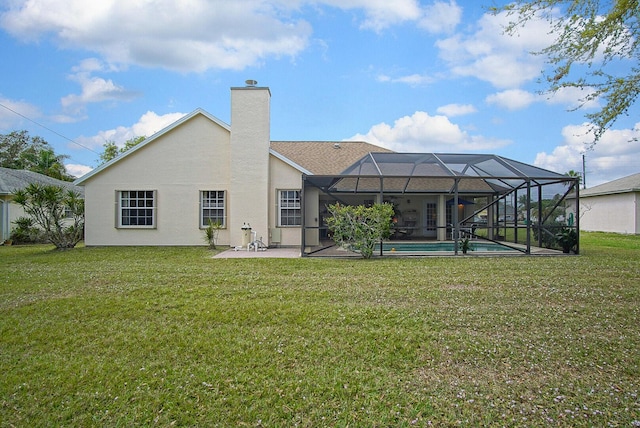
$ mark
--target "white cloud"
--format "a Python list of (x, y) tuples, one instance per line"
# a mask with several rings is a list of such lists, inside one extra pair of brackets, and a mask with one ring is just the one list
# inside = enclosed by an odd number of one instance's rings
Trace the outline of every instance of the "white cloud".
[(421, 18), (422, 12), (419, 4), (417, 0), (321, 0), (307, 3), (322, 4), (346, 10), (362, 10), (365, 15), (365, 19), (361, 24), (361, 28), (380, 31), (391, 26), (407, 21), (415, 21)]
[(133, 99), (138, 95), (134, 92), (130, 91), (119, 85), (115, 84), (112, 80), (91, 75), (96, 72), (109, 71), (109, 67), (105, 65), (99, 60), (94, 58), (83, 60), (78, 66), (72, 67), (72, 73), (67, 78), (78, 83), (82, 89), (80, 94), (71, 94), (61, 98), (61, 104), (64, 110), (65, 114), (58, 115), (53, 118), (56, 122), (63, 123), (69, 123), (79, 120), (83, 117), (87, 103), (94, 103), (119, 100), (126, 101)]
[(497, 15), (485, 14), (478, 22), (477, 28), (473, 33), (466, 35), (459, 34), (436, 42), (436, 46), (440, 49), (439, 56), (448, 63), (454, 75), (474, 77), (487, 82), (498, 88), (515, 88), (538, 77), (544, 65), (544, 58), (530, 53), (541, 50), (553, 40), (549, 32), (550, 28), (548, 23), (545, 19), (533, 20), (521, 30), (517, 36), (511, 36), (504, 34), (504, 29), (510, 20), (504, 13)]
[(431, 33), (450, 33), (460, 23), (462, 16), (462, 8), (457, 5), (455, 0), (436, 0), (423, 7), (419, 0), (320, 0), (312, 1), (303, 2), (316, 5), (323, 4), (345, 10), (362, 10), (365, 16), (360, 26), (364, 29), (369, 29), (379, 32), (391, 26), (407, 22), (414, 22), (421, 28)]
[(461, 130), (459, 126), (449, 121), (447, 117), (439, 115), (431, 116), (425, 112), (418, 111), (411, 116), (406, 116), (396, 120), (392, 126), (382, 123), (375, 125), (365, 134), (357, 134), (349, 139), (369, 142), (378, 145), (400, 152), (457, 152), (480, 151), (498, 148), (508, 145), (510, 141), (486, 138), (481, 136), (473, 136)]
[(191, 0), (186, 3), (169, 0), (105, 0), (97, 1), (75, 0), (29, 0), (10, 3), (0, 17), (0, 27), (20, 40), (34, 42), (46, 36), (52, 36), (55, 43), (62, 48), (82, 49), (98, 53), (109, 63), (119, 65), (134, 64), (147, 67), (158, 67), (183, 72), (201, 72), (211, 69), (241, 70), (250, 66), (258, 66), (268, 58), (295, 57), (309, 46), (312, 29), (308, 21), (300, 18), (306, 5), (314, 8), (331, 7), (362, 13), (360, 27), (380, 32), (393, 25), (410, 22), (431, 33), (451, 32), (461, 20), (462, 10), (454, 0), (437, 0), (423, 7), (419, 0)]
[(490, 105), (494, 105), (512, 111), (524, 109), (535, 103), (543, 102), (549, 105), (563, 104), (568, 110), (573, 110), (578, 108), (585, 109), (590, 109), (599, 107), (599, 103), (598, 99), (588, 101), (584, 101), (585, 97), (592, 93), (594, 89), (562, 88), (555, 93), (544, 96), (536, 94), (520, 89), (511, 89), (492, 94), (486, 97), (485, 101)]
[(93, 168), (89, 166), (85, 165), (77, 164), (65, 164), (66, 172), (74, 177), (80, 177), (91, 171)]
[(417, 74), (408, 75), (394, 78), (387, 75), (380, 75), (376, 78), (380, 82), (400, 83), (407, 84), (414, 87), (428, 84), (432, 83), (436, 80), (430, 76), (426, 75)]
[(548, 96), (546, 102), (549, 104), (564, 104), (570, 109), (574, 109), (579, 108), (586, 109), (599, 108), (600, 106), (598, 99), (588, 101), (584, 101), (586, 97), (594, 93), (594, 89), (590, 88), (564, 87), (566, 88), (561, 88), (556, 92)]
[(37, 107), (24, 101), (13, 100), (0, 97), (0, 102), (4, 107), (0, 107), (0, 130), (4, 129), (9, 130), (14, 130), (14, 128), (21, 126), (26, 117), (33, 120), (41, 117), (41, 112)]
[(425, 7), (423, 12), (423, 16), (417, 25), (431, 33), (449, 33), (453, 31), (461, 21), (462, 15), (462, 8), (458, 6), (454, 0), (446, 1), (437, 1), (432, 4)]
[(105, 0), (97, 2), (82, 0), (32, 0), (28, 2), (14, 2), (10, 8), (0, 16), (0, 26), (17, 38), (34, 41), (50, 33), (61, 47), (78, 48), (100, 53), (110, 63), (159, 67), (186, 72), (213, 69), (239, 69), (258, 64), (266, 57), (295, 56), (307, 46), (311, 28), (306, 21), (288, 19), (287, 14), (278, 10), (276, 6), (285, 7), (285, 3), (275, 4), (259, 0), (214, 1), (204, 0), (191, 0), (187, 3), (170, 0), (147, 1), (143, 0)]
[(563, 128), (562, 133), (563, 141), (551, 153), (541, 152), (537, 154), (534, 164), (544, 168), (563, 173), (570, 170), (582, 171), (582, 155), (585, 154), (587, 167), (587, 185), (591, 187), (600, 183), (636, 173), (640, 170), (640, 123), (635, 124), (634, 129), (611, 129), (605, 132), (599, 141), (592, 149), (588, 150), (593, 140), (593, 133), (589, 131), (590, 124), (586, 123), (579, 125), (570, 125)]
[(490, 95), (486, 97), (486, 102), (491, 105), (492, 104), (511, 110), (518, 110), (523, 109), (538, 101), (538, 96), (527, 91), (516, 89), (512, 89)]
[(78, 105), (85, 105), (88, 103), (100, 102), (110, 100), (129, 100), (135, 97), (136, 94), (119, 85), (115, 84), (112, 80), (90, 75), (92, 71), (79, 71), (69, 76), (69, 79), (74, 81), (81, 85), (82, 91), (79, 95), (73, 94), (66, 96), (61, 99), (62, 106), (66, 108)]
[(477, 112), (477, 109), (473, 105), (469, 104), (448, 104), (437, 108), (437, 112), (445, 115), (449, 117), (453, 117), (465, 115), (470, 114)]
[(176, 121), (185, 115), (185, 113), (172, 113), (159, 115), (151, 111), (147, 111), (136, 123), (129, 127), (121, 126), (113, 129), (101, 131), (96, 135), (89, 137), (80, 137), (75, 140), (81, 144), (98, 150), (102, 150), (102, 146), (109, 141), (113, 141), (120, 147), (124, 146), (126, 141), (140, 136), (150, 137)]

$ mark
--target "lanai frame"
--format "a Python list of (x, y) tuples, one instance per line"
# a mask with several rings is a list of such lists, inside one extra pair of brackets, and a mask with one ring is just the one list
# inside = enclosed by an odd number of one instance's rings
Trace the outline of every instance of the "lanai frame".
[[(305, 201), (311, 188), (315, 188), (339, 202), (348, 195), (377, 195), (380, 202), (393, 195), (443, 195), (452, 199), (455, 206), (464, 198), (488, 197), (489, 202), (475, 210), (472, 215), (459, 219), (458, 210), (452, 210), (452, 236), (454, 243), (454, 253), (458, 254), (462, 225), (478, 213), (496, 207), (513, 194), (516, 200), (524, 192), (525, 231), (526, 235), (524, 249), (514, 248), (531, 255), (532, 231), (537, 230), (537, 246), (542, 247), (545, 235), (553, 235), (558, 231), (545, 229), (545, 224), (569, 195), (575, 198), (574, 209), (574, 224), (565, 226), (574, 228), (578, 237), (578, 243), (575, 249), (576, 255), (579, 250), (579, 177), (565, 175), (495, 155), (485, 154), (388, 153), (370, 153), (338, 175), (303, 175), (301, 196), (302, 220), (302, 254), (306, 254), (306, 231), (321, 229), (323, 225), (306, 225)], [(553, 188), (560, 197), (552, 200), (554, 204), (543, 217), (543, 195), (546, 188)], [(517, 232), (521, 228), (516, 221), (514, 243), (518, 240)], [(494, 241), (492, 233), (483, 239)], [(537, 217), (533, 220), (532, 213), (535, 209)], [(496, 227), (492, 223), (487, 229)]]

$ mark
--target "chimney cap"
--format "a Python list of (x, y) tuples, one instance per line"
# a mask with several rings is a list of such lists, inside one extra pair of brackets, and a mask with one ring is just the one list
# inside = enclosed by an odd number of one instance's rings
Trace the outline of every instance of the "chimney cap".
[(258, 82), (256, 80), (250, 79), (248, 80), (245, 81), (245, 82), (248, 87), (254, 87), (256, 86)]

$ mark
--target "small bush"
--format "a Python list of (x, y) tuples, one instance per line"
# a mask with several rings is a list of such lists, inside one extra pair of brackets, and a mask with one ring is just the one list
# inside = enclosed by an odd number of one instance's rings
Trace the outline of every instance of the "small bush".
[(334, 235), (335, 242), (348, 248), (361, 253), (362, 257), (367, 259), (372, 257), (375, 245), (381, 240), (389, 237), (392, 218), (394, 211), (392, 204), (385, 203), (383, 204), (375, 204), (369, 208), (362, 205), (356, 206), (348, 206), (336, 204), (327, 207), (332, 216), (327, 218), (327, 222)]
[(82, 240), (84, 232), (84, 201), (77, 192), (66, 190), (62, 186), (41, 185), (34, 183), (14, 193), (14, 202), (22, 206), (25, 212), (34, 223), (31, 223), (40, 227), (46, 240), (55, 245), (57, 249), (70, 249)]
[(214, 222), (211, 220), (209, 220), (208, 225), (204, 230), (205, 237), (204, 237), (210, 249), (216, 249), (218, 235), (220, 230), (222, 226), (219, 221)]
[(12, 222), (16, 225), (11, 232), (10, 239), (16, 244), (29, 244), (42, 243), (47, 242), (42, 231), (36, 227), (32, 219), (28, 217), (21, 217)]
[(539, 241), (540, 233), (542, 233), (542, 247), (547, 248), (553, 248), (557, 242), (556, 238), (556, 234), (562, 230), (564, 223), (555, 221), (548, 221), (543, 224), (541, 230), (536, 227), (533, 228), (534, 239), (537, 243)]

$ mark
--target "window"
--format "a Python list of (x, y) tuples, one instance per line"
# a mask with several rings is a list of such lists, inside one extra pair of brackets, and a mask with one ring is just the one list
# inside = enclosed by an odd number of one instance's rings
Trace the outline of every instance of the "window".
[(281, 190), (279, 193), (279, 226), (301, 226), (301, 205), (300, 190)]
[(225, 191), (200, 191), (201, 221), (200, 227), (204, 228), (208, 226), (210, 221), (213, 223), (219, 223), (221, 227), (226, 227), (225, 196)]
[(155, 227), (155, 218), (156, 206), (155, 202), (156, 196), (156, 192), (151, 190), (136, 190), (134, 191), (122, 191), (118, 192), (118, 227), (141, 227), (150, 228)]

